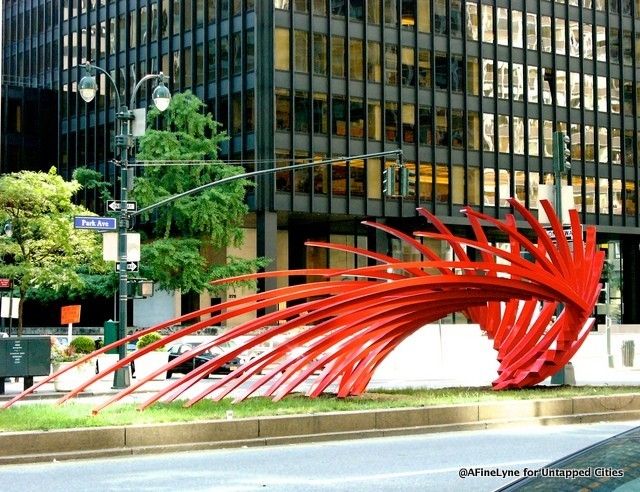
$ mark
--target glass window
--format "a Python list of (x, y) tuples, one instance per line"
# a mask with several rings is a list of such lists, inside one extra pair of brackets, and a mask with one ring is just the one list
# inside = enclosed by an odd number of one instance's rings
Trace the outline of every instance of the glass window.
[[(380, 24), (380, 4), (381, 0), (369, 0), (367, 3), (367, 22), (374, 24)], [(316, 2), (320, 2), (324, 3), (325, 0), (316, 0)]]
[(434, 11), (435, 15), (434, 26), (434, 32), (437, 34), (441, 34), (445, 35), (448, 34), (447, 6), (448, 1), (444, 0), (434, 0)]
[(495, 177), (495, 170), (486, 168), (483, 171), (483, 204), (486, 206), (495, 206), (496, 202)]
[(490, 113), (483, 113), (483, 151), (495, 151), (494, 138), (495, 133), (494, 124), (494, 115)]
[(516, 10), (512, 10), (511, 28), (512, 40), (512, 46), (516, 48), (522, 48), (523, 46), (524, 29), (523, 22), (523, 15), (522, 11)]
[(425, 106), (421, 105), (419, 108), (419, 126), (420, 130), (419, 143), (422, 145), (433, 145), (433, 135), (432, 110), (430, 106)]
[(524, 155), (525, 151), (525, 143), (524, 120), (522, 117), (517, 116), (513, 116), (513, 153), (515, 154)]
[(373, 41), (368, 41), (367, 62), (367, 67), (368, 81), (373, 82), (381, 82), (381, 72), (380, 49), (380, 43)]
[(552, 157), (552, 151), (553, 147), (552, 142), (553, 126), (552, 122), (548, 120), (543, 120), (543, 157)]
[(542, 15), (541, 18), (541, 46), (543, 52), (552, 52), (551, 45), (551, 17)]
[(581, 106), (581, 85), (580, 74), (576, 72), (570, 72), (570, 102), (571, 108), (579, 109)]
[(466, 202), (464, 196), (465, 175), (464, 166), (455, 163), (452, 167), (451, 180), (452, 202), (454, 204), (465, 204)]
[(498, 140), (499, 144), (498, 151), (502, 153), (510, 153), (510, 117), (507, 115), (498, 115)]
[(290, 57), (289, 46), (289, 29), (283, 28), (276, 28), (275, 33), (274, 53), (275, 63), (275, 69), (288, 71), (290, 68), (289, 61)]
[(611, 28), (610, 31), (609, 41), (610, 53), (610, 58), (612, 63), (619, 63), (620, 52), (620, 48), (619, 31), (617, 28)]
[(381, 159), (368, 159), (366, 165), (367, 195), (369, 198), (382, 199)]
[(465, 124), (464, 115), (464, 111), (461, 109), (451, 109), (451, 144), (452, 148), (457, 149), (463, 149), (465, 140), (464, 135), (464, 128)]
[(482, 4), (482, 41), (489, 43), (493, 43), (494, 41), (493, 10), (492, 5)]
[(584, 103), (585, 109), (590, 110), (594, 110), (594, 96), (593, 75), (587, 74), (583, 74), (583, 83), (584, 99)]
[(339, 136), (346, 136), (347, 107), (345, 97), (341, 95), (333, 95), (332, 100), (332, 134)]
[(497, 82), (497, 97), (503, 99), (510, 99), (509, 83), (509, 79), (510, 71), (508, 62), (499, 60), (497, 64), (496, 80)]
[(567, 103), (567, 78), (565, 70), (556, 70), (556, 104), (562, 107), (566, 107)]
[(353, 80), (364, 80), (363, 56), (362, 58), (363, 50), (363, 41), (359, 39), (350, 39), (350, 78)]
[[(220, 40), (220, 49), (219, 53), (220, 65), (220, 77), (224, 78), (228, 77), (229, 67), (229, 44), (227, 36), (223, 36)], [(286, 55), (286, 70), (289, 70), (289, 50), (287, 44)]]
[[(294, 11), (303, 13), (307, 13), (308, 11), (308, 0), (294, 0)], [(240, 11), (239, 7), (236, 7), (235, 12), (235, 13), (239, 13)], [(241, 3), (237, 1), (239, 0), (236, 0), (236, 2)]]
[(483, 59), (483, 95), (486, 97), (494, 97), (494, 64), (493, 60), (487, 59)]
[(556, 18), (555, 21), (556, 36), (555, 38), (556, 54), (563, 55), (566, 53), (566, 43), (565, 39), (566, 35), (565, 26), (565, 19), (561, 18)]
[(416, 23), (416, 2), (413, 0), (401, 0), (401, 26), (408, 28), (412, 28)]
[(418, 22), (418, 32), (431, 32), (431, 27), (430, 20), (431, 22), (430, 7), (430, 1), (420, 2), (419, 7), (417, 10)]
[(527, 48), (531, 50), (537, 50), (537, 18), (536, 14), (527, 13)]
[(396, 142), (398, 139), (397, 133), (398, 129), (398, 105), (396, 102), (388, 101), (385, 104), (385, 132), (386, 140)]
[(609, 214), (609, 199), (608, 195), (609, 189), (609, 183), (607, 178), (599, 178), (599, 191), (598, 189), (600, 214)]
[(480, 117), (478, 112), (472, 111), (468, 111), (467, 124), (468, 124), (467, 145), (469, 150), (480, 150)]
[(610, 89), (611, 93), (610, 97), (611, 105), (611, 112), (615, 114), (619, 114), (620, 110), (620, 94), (619, 79), (614, 78), (610, 78)]
[(368, 135), (369, 139), (380, 141), (382, 138), (382, 121), (381, 106), (379, 101), (368, 100)]
[(397, 46), (392, 44), (385, 44), (385, 83), (388, 85), (397, 85), (398, 72), (397, 61)]
[(570, 49), (569, 52), (570, 56), (575, 57), (580, 57), (580, 42), (579, 21), (569, 21), (569, 45)]
[(415, 140), (415, 105), (411, 104), (402, 104), (402, 140), (407, 143), (413, 143)]
[(291, 127), (291, 121), (290, 98), (288, 89), (277, 88), (275, 91), (276, 99), (276, 130), (290, 131)]
[(350, 133), (352, 137), (359, 138), (364, 138), (364, 103), (362, 98), (351, 97), (349, 101), (350, 103)]
[(478, 41), (478, 8), (477, 3), (473, 2), (466, 2), (466, 36), (468, 40)]
[(310, 129), (310, 106), (309, 93), (302, 91), (296, 91), (294, 101), (295, 132), (309, 133)]
[(528, 155), (533, 156), (539, 156), (539, 123), (538, 119), (532, 118), (528, 118), (528, 146), (527, 151)]
[(451, 0), (450, 5), (450, 20), (451, 36), (458, 38), (462, 37), (462, 2), (459, 0)]
[(419, 170), (419, 194), (421, 201), (429, 201), (433, 200), (433, 174), (432, 167), (431, 163), (425, 162), (421, 162)]
[(431, 52), (425, 49), (419, 49), (418, 54), (418, 81), (420, 89), (426, 89), (431, 88), (432, 84), (431, 63)]
[(345, 69), (345, 54), (344, 37), (340, 36), (331, 36), (331, 52), (332, 56), (331, 67), (332, 76), (339, 78), (344, 78), (346, 74)]
[(325, 34), (314, 33), (313, 52), (314, 74), (323, 76), (327, 74), (327, 38)]
[(579, 124), (572, 123), (570, 132), (571, 148), (571, 158), (578, 160), (582, 159), (583, 153), (582, 149), (581, 130), (581, 125)]
[[(397, 25), (397, 0), (384, 0), (384, 6), (383, 10), (384, 12), (384, 21), (388, 24)], [(338, 1), (344, 1), (340, 0)]]
[(621, 160), (622, 156), (621, 149), (621, 132), (619, 128), (611, 128), (611, 155), (610, 159), (612, 163), (617, 165), (621, 165)]
[(313, 129), (314, 133), (323, 134), (327, 134), (328, 130), (328, 110), (327, 95), (324, 93), (313, 93)]
[(603, 26), (596, 26), (596, 45), (597, 61), (607, 61), (607, 49), (606, 28)]
[(587, 161), (594, 161), (596, 152), (595, 141), (595, 127), (592, 125), (584, 125), (585, 136), (584, 147), (584, 159)]
[(412, 48), (406, 47), (402, 47), (401, 55), (402, 67), (402, 86), (415, 86), (415, 66), (414, 62), (415, 50)]
[(449, 199), (449, 167), (445, 164), (436, 164), (436, 184), (435, 188), (436, 196), (436, 201), (439, 203), (448, 203)]
[(590, 60), (593, 59), (593, 26), (587, 23), (583, 23), (583, 57)]
[(497, 41), (499, 45), (508, 46), (509, 42), (508, 9), (499, 7), (497, 9), (496, 21), (497, 37)]
[(527, 66), (528, 74), (528, 85), (527, 89), (528, 93), (528, 102), (538, 103), (538, 68), (535, 66)]
[(275, 8), (278, 9), (288, 10), (290, 7), (290, 0), (275, 0)]
[(448, 146), (448, 117), (446, 108), (437, 107), (436, 110), (435, 137), (435, 141), (436, 145), (443, 146)]
[(624, 65), (631, 66), (633, 62), (633, 51), (632, 32), (625, 30), (623, 30), (623, 37), (622, 41), (623, 47), (623, 61)]
[(598, 163), (606, 163), (609, 161), (608, 156), (608, 129), (605, 127), (600, 127), (598, 130)]
[(451, 55), (451, 90), (454, 92), (462, 92), (465, 90), (464, 69), (464, 62), (462, 56), (456, 55)]
[(476, 206), (480, 204), (480, 169), (473, 167), (467, 167), (467, 202), (469, 205)]
[[(624, 137), (624, 144), (625, 148), (624, 153), (624, 159), (625, 165), (635, 165), (635, 156), (633, 138), (634, 133), (633, 130), (625, 130)], [(640, 134), (638, 141), (639, 151), (640, 149)]]
[(508, 207), (509, 204), (506, 199), (512, 196), (510, 181), (511, 181), (511, 175), (509, 170), (503, 169), (498, 170), (499, 182), (499, 193), (500, 201), (499, 203), (500, 207)]
[(625, 214), (628, 215), (635, 216), (637, 212), (637, 196), (636, 189), (635, 185), (633, 181), (625, 181), (625, 196), (626, 194), (625, 203)]
[(308, 73), (309, 69), (308, 50), (308, 32), (300, 30), (294, 30), (295, 42), (295, 70), (299, 72)]
[(607, 104), (608, 100), (607, 95), (607, 78), (602, 76), (603, 75), (598, 75), (598, 111), (602, 111), (603, 113), (607, 113)]
[(330, 0), (331, 15), (336, 16), (345, 16), (346, 12), (346, 4), (345, 0)]
[(624, 110), (627, 115), (631, 115), (633, 112), (633, 106), (634, 108), (633, 102), (634, 90), (632, 81), (624, 81), (623, 86), (623, 98)]
[(513, 100), (520, 101), (524, 100), (524, 68), (522, 64), (517, 63), (513, 63), (512, 76), (512, 94)]
[(596, 181), (594, 177), (586, 176), (585, 179), (585, 194), (584, 201), (586, 212), (591, 213), (595, 213), (596, 193)]
[(448, 88), (449, 80), (449, 69), (448, 58), (445, 53), (435, 53), (435, 85), (436, 89), (441, 89), (445, 90)]
[(478, 96), (479, 92), (480, 77), (479, 72), (480, 67), (479, 62), (477, 57), (468, 56), (467, 59), (466, 84), (466, 89), (469, 95)]

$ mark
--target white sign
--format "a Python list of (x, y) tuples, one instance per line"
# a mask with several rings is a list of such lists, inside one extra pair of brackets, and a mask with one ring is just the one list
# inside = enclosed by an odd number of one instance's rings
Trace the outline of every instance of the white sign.
[(2, 297), (1, 300), (0, 313), (0, 317), (5, 318), (9, 318), (9, 317), (17, 319), (19, 312), (19, 298)]
[[(103, 233), (103, 259), (106, 261), (119, 261), (118, 254), (118, 233)], [(127, 233), (127, 261), (140, 261), (140, 233)]]

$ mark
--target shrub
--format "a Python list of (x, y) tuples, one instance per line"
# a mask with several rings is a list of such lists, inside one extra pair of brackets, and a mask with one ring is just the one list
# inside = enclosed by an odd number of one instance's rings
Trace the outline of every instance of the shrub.
[(89, 337), (85, 336), (79, 336), (72, 339), (70, 346), (73, 347), (74, 351), (79, 354), (87, 354), (93, 352), (95, 349), (95, 344), (94, 340)]
[[(162, 339), (164, 337), (160, 333), (156, 332), (151, 332), (144, 335), (139, 338), (136, 344), (136, 348), (139, 349), (146, 347), (152, 343)], [(163, 345), (155, 349), (159, 351), (165, 349)]]

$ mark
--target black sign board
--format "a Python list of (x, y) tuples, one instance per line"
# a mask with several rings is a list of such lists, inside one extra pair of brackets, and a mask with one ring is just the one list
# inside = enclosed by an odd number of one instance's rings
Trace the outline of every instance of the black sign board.
[(50, 374), (51, 344), (51, 340), (49, 336), (41, 336), (39, 337), (16, 337), (0, 338), (0, 377), (42, 376)]

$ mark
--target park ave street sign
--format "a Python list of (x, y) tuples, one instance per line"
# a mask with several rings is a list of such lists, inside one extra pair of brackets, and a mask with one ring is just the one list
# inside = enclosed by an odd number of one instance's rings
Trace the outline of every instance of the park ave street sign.
[(74, 228), (79, 229), (108, 230), (117, 230), (117, 222), (115, 218), (106, 217), (84, 216), (74, 216)]
[[(121, 207), (120, 202), (116, 200), (108, 200), (107, 203), (107, 208), (112, 211), (120, 211)], [(126, 209), (128, 212), (132, 212), (137, 210), (137, 202), (135, 201), (127, 201), (126, 204)]]

